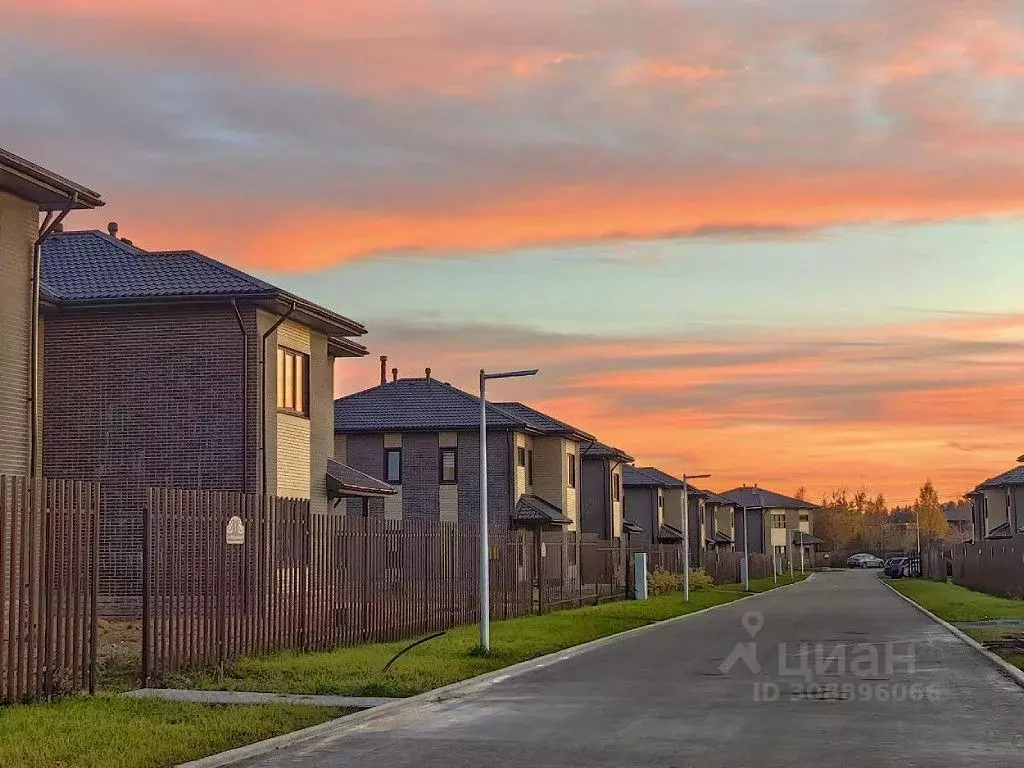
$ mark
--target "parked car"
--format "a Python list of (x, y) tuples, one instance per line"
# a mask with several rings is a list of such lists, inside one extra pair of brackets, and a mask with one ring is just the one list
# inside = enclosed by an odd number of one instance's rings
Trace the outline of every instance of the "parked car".
[(911, 557), (900, 557), (892, 558), (885, 567), (885, 575), (891, 578), (913, 577), (917, 577), (921, 575), (920, 561), (918, 557), (913, 556)]
[(881, 559), (869, 553), (858, 553), (847, 558), (847, 567), (856, 568), (880, 568), (885, 564)]

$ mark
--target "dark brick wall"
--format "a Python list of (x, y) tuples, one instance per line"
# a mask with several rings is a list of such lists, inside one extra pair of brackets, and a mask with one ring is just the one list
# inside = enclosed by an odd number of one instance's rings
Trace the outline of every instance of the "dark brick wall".
[[(512, 466), (509, 443), (510, 432), (495, 430), (490, 430), (487, 437), (488, 457), (488, 517), (491, 524), (509, 524), (511, 512), (510, 501), (512, 492), (510, 487)], [(478, 431), (465, 431), (458, 434), (459, 496), (459, 520), (479, 520), (480, 503), (479, 496), (480, 440)]]
[[(345, 463), (376, 478), (384, 478), (383, 455), (383, 434), (353, 434), (346, 437), (347, 454)], [(369, 501), (370, 514), (377, 516), (382, 516), (384, 512), (384, 504), (383, 499), (375, 498)], [(348, 514), (357, 515), (362, 514), (362, 501), (358, 499), (348, 499), (346, 505)]]
[(608, 471), (609, 461), (601, 458), (584, 458), (581, 463), (581, 495), (579, 500), (581, 515), (580, 531), (595, 534), (603, 538), (610, 538), (611, 517), (610, 486), (610, 475)]
[(632, 543), (641, 543), (649, 549), (656, 545), (658, 529), (657, 520), (657, 489), (644, 486), (637, 486), (624, 488), (624, 519), (643, 528), (643, 533), (632, 536)]
[[(766, 551), (765, 540), (766, 527), (763, 515), (760, 510), (748, 510), (747, 515), (747, 545), (750, 553), (758, 553), (771, 552), (769, 547)], [(735, 547), (738, 552), (743, 550), (743, 523), (744, 515), (742, 510), (735, 510)]]
[[(403, 518), (435, 521), (439, 519), (439, 433), (404, 433), (402, 443), (402, 486)], [(463, 467), (459, 465), (460, 475)]]
[(101, 566), (100, 585), (102, 602), (108, 612), (137, 601), (140, 593), (142, 488), (149, 485), (241, 491), (244, 473), (250, 491), (256, 489), (258, 465), (255, 311), (242, 311), (249, 333), (249, 433), (247, 458), (242, 457), (242, 336), (230, 306), (215, 307), (180, 307), (60, 310), (46, 313), (44, 343), (44, 473), (50, 477), (92, 480), (102, 484)]

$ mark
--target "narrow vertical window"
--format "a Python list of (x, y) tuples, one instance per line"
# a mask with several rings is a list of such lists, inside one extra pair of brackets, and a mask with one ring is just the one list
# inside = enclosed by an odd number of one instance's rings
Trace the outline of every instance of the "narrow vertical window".
[(402, 481), (401, 476), (402, 463), (401, 458), (402, 453), (400, 448), (390, 448), (385, 450), (385, 479), (388, 483), (395, 484), (401, 484)]
[(452, 484), (457, 483), (457, 452), (455, 448), (443, 448), (440, 452), (440, 482), (443, 484)]
[(277, 351), (277, 406), (280, 410), (298, 415), (309, 416), (308, 388), (309, 366), (309, 356), (280, 346)]
[(570, 488), (576, 488), (576, 458), (574, 454), (567, 454), (567, 486)]

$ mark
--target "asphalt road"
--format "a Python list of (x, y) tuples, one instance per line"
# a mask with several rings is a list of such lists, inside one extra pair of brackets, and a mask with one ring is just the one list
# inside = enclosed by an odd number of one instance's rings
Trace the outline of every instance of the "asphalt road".
[[(873, 572), (818, 573), (810, 581), (660, 627), (586, 653), (512, 677), (466, 695), (367, 723), (355, 730), (298, 745), (245, 765), (267, 767), (454, 768), (474, 766), (529, 768), (568, 767), (593, 768), (634, 766), (715, 768), (821, 766), (1021, 766), (1024, 756), (1024, 690), (997, 672), (967, 646), (879, 584)], [(737, 644), (752, 643), (756, 654), (743, 657), (725, 674), (720, 667)]]

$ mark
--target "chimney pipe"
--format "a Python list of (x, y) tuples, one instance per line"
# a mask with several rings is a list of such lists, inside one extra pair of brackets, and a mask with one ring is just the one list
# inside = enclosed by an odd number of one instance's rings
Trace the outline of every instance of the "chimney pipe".
[(387, 356), (383, 354), (380, 358), (380, 384), (384, 385), (387, 381), (386, 369), (387, 361)]
[(118, 234), (119, 227), (117, 221), (113, 221), (108, 223), (107, 228), (108, 234), (112, 237), (116, 238)]
[(431, 378), (431, 370), (430, 366), (425, 368), (425, 373), (426, 379), (430, 380)]
[(398, 368), (396, 367), (397, 368), (392, 368), (392, 381), (397, 381), (398, 377)]

